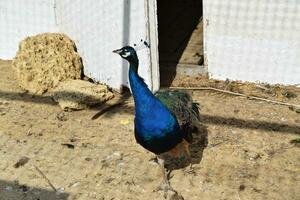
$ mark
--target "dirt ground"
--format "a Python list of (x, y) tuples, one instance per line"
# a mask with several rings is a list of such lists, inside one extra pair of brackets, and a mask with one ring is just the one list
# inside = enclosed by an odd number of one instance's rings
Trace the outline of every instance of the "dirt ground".
[[(100, 107), (75, 112), (63, 112), (51, 98), (44, 96), (32, 96), (23, 91), (18, 87), (9, 61), (0, 61), (0, 196), (0, 200), (51, 200), (55, 199), (82, 200), (96, 199), (101, 200), (150, 200), (163, 199), (163, 193), (153, 191), (161, 182), (161, 172), (157, 164), (152, 160), (154, 156), (135, 143), (133, 132), (133, 123), (134, 115), (132, 98), (128, 99), (128, 105), (114, 108), (95, 120), (90, 119), (99, 111)], [(300, 115), (287, 107), (209, 91), (193, 91), (193, 99), (201, 104), (201, 109), (203, 129), (201, 134), (207, 134), (205, 141), (197, 141), (191, 146), (194, 171), (191, 173), (185, 168), (172, 171), (171, 185), (187, 200), (229, 200), (233, 199), (242, 200), (258, 200), (262, 199), (279, 200), (300, 200), (300, 149), (297, 141), (300, 137)], [(232, 91), (240, 90), (263, 95), (270, 98), (300, 104), (300, 91), (296, 88), (288, 88), (284, 90), (278, 87), (264, 86), (257, 91), (256, 86), (245, 86), (241, 89), (234, 84), (223, 82), (209, 82), (203, 83), (199, 80), (195, 80), (192, 85), (213, 84)], [(58, 191), (52, 189), (36, 168), (44, 174)], [(186, 85), (187, 81), (183, 80), (173, 83), (179, 85)], [(22, 157), (28, 157), (22, 159), (29, 162), (15, 165)], [(292, 93), (281, 92), (292, 90)]]

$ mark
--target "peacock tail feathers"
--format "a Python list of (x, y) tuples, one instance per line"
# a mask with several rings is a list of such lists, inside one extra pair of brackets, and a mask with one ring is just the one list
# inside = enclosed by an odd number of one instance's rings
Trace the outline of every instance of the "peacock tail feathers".
[(185, 135), (185, 139), (189, 142), (193, 141), (192, 140), (192, 133), (197, 122), (198, 124), (200, 120), (199, 104), (194, 102), (189, 94), (185, 92), (177, 90), (172, 91), (168, 90), (165, 90), (157, 92), (155, 96), (175, 115), (179, 123), (179, 124)]
[(155, 95), (164, 105), (168, 107), (171, 112), (181, 121), (199, 121), (200, 119), (199, 104), (194, 102), (189, 94), (185, 92), (177, 90), (172, 91), (168, 90), (164, 90), (156, 93)]

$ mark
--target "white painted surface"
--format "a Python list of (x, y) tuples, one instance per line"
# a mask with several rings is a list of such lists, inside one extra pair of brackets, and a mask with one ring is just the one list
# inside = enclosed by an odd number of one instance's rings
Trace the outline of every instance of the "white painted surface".
[[(147, 0), (143, 1), (139, 0), (88, 0), (84, 1), (76, 0), (58, 0), (56, 6), (58, 26), (56, 24), (56, 19), (54, 5), (55, 0), (0, 0), (0, 58), (7, 59), (12, 59), (18, 48), (19, 41), (28, 36), (44, 32), (64, 32), (74, 39), (77, 45), (85, 66), (85, 72), (98, 81), (106, 83), (115, 88), (119, 88), (121, 84), (127, 84), (127, 63), (110, 51), (128, 44), (133, 44), (142, 38), (151, 41), (151, 52), (147, 49), (138, 52), (140, 59), (140, 72), (152, 90), (157, 90), (159, 86), (159, 77), (156, 32), (156, 6), (155, 1)], [(204, 0), (204, 22), (205, 52), (208, 63), (208, 70), (212, 78), (223, 79), (227, 78), (237, 80), (289, 84), (300, 84), (300, 0), (279, 0), (275, 1), (261, 0)], [(150, 32), (147, 31), (147, 18), (150, 22)], [(146, 8), (146, 3), (151, 6)]]
[(160, 86), (160, 79), (159, 62), (158, 41), (158, 32), (157, 5), (157, 1), (150, 0), (146, 0), (146, 12), (148, 20), (147, 22), (148, 32), (148, 36), (150, 44), (150, 57), (151, 69), (152, 91), (155, 92), (159, 90)]
[(54, 0), (0, 0), (0, 58), (5, 59), (12, 59), (15, 55), (18, 49), (19, 42), (28, 36), (33, 35), (44, 32), (54, 32), (58, 31), (55, 21), (54, 4)]
[[(142, 39), (149, 41), (149, 35), (147, 22), (148, 18), (146, 7), (147, 0), (88, 0), (8, 0), (0, 0), (0, 58), (7, 59), (12, 59), (17, 51), (19, 42), (26, 37), (40, 33), (47, 32), (62, 32), (70, 36), (75, 42), (84, 64), (85, 74), (100, 82), (105, 83), (114, 88), (118, 89), (123, 85), (128, 85), (127, 71), (129, 64), (111, 51), (120, 48), (126, 45), (132, 45), (138, 42)], [(143, 49), (138, 52), (140, 60), (140, 65), (139, 72), (152, 90), (158, 90), (159, 86), (159, 78), (158, 59), (151, 59), (158, 55), (157, 44), (150, 45), (151, 49), (155, 52), (150, 55), (150, 49)], [(153, 68), (151, 65), (150, 58), (154, 63)], [(150, 19), (156, 19), (156, 15)], [(157, 9), (153, 5), (152, 9)]]
[[(66, 33), (75, 40), (80, 55), (82, 56), (85, 68), (85, 74), (100, 82), (105, 83), (114, 88), (118, 88), (122, 85), (128, 85), (127, 70), (128, 72), (128, 63), (112, 52), (114, 50), (122, 47), (126, 45), (132, 45), (138, 42), (142, 39), (149, 41), (146, 26), (147, 19), (144, 1), (138, 0), (117, 0), (113, 1), (109, 0), (89, 0), (85, 1), (77, 0), (66, 0), (64, 1), (57, 1), (59, 10), (58, 11), (59, 26), (61, 31)], [(148, 84), (151, 89), (153, 81), (159, 82), (159, 79), (153, 80), (151, 75), (150, 54), (150, 49), (143, 49), (138, 52), (140, 63), (139, 72)]]
[(300, 84), (300, 1), (296, 0), (279, 0), (275, 1), (263, 0), (225, 0), (221, 1), (217, 0), (204, 0), (204, 23), (205, 51), (210, 77), (223, 80), (227, 78), (235, 80), (288, 84)]

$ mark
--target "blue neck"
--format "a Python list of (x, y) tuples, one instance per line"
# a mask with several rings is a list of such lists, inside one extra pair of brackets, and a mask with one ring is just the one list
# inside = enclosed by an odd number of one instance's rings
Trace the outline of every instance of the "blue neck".
[(134, 98), (135, 106), (135, 136), (137, 141), (145, 148), (155, 153), (159, 154), (167, 151), (175, 147), (182, 139), (183, 135), (181, 132), (178, 122), (176, 118), (161, 101), (156, 98), (149, 89), (142, 78), (138, 75), (137, 71), (138, 67), (138, 59), (134, 62), (130, 61), (129, 75), (129, 79), (132, 92)]
[(156, 101), (156, 99), (152, 93), (149, 89), (147, 85), (142, 78), (138, 75), (137, 71), (138, 67), (138, 63), (139, 62), (135, 63), (130, 62), (129, 75), (129, 79), (132, 92), (134, 98), (136, 114), (141, 115), (148, 114), (151, 102)]

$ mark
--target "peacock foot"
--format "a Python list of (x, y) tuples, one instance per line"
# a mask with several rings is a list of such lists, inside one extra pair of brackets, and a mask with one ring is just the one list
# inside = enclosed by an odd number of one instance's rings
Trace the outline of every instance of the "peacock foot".
[(169, 185), (171, 184), (168, 184), (164, 182), (156, 188), (157, 189), (153, 191), (157, 192), (162, 191), (163, 193), (164, 198), (168, 200), (184, 200), (184, 198), (174, 189)]
[(179, 194), (179, 193), (175, 191), (176, 192), (172, 191), (169, 190), (167, 194), (167, 197), (164, 197), (168, 200), (184, 200), (183, 196)]
[(184, 173), (194, 175), (196, 175), (195, 168), (194, 169), (193, 165), (190, 165), (184, 169)]
[(171, 187), (170, 183), (166, 183), (165, 181), (163, 182), (153, 191), (157, 192), (161, 191), (164, 192), (164, 198), (166, 198), (168, 193), (170, 192), (168, 191), (171, 191), (177, 193), (176, 190), (175, 190)]

